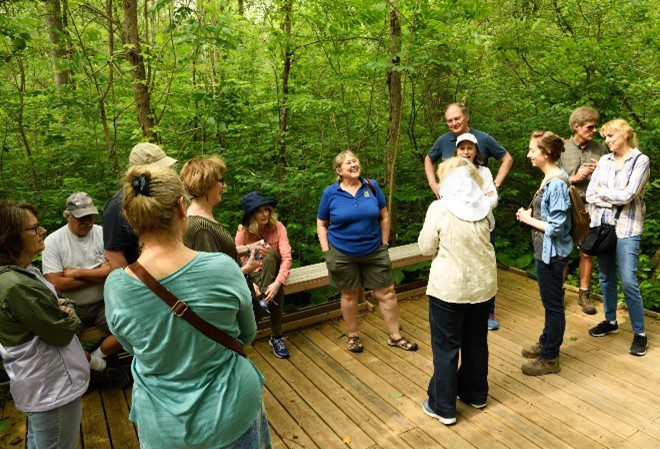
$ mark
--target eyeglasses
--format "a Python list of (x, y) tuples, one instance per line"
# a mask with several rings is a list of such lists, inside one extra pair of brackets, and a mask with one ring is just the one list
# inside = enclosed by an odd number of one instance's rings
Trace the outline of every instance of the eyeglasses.
[(217, 182), (222, 184), (224, 185), (228, 185), (227, 184), (224, 179), (225, 178), (219, 178), (218, 177)]
[(596, 125), (589, 125), (585, 126), (582, 126), (585, 128), (590, 131), (596, 129)]
[(31, 231), (35, 233), (35, 234), (39, 234), (42, 230), (45, 231), (45, 228), (41, 225), (38, 222), (35, 226), (23, 229), (25, 230), (23, 231)]

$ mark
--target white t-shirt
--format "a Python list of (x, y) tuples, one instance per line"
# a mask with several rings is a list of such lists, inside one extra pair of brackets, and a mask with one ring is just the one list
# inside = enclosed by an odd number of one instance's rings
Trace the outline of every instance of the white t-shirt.
[[(101, 226), (95, 224), (87, 236), (81, 238), (73, 234), (66, 225), (48, 236), (45, 240), (45, 248), (42, 255), (42, 270), (44, 275), (61, 272), (68, 268), (77, 268), (90, 269), (99, 266), (104, 260), (103, 234)], [(79, 290), (66, 292), (63, 296), (70, 299), (79, 305), (92, 304), (103, 300), (103, 284), (96, 284)]]

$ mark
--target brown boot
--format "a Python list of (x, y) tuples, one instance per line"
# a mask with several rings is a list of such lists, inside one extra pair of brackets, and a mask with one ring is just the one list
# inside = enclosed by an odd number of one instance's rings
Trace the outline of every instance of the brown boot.
[(539, 358), (542, 349), (542, 345), (538, 342), (529, 348), (523, 348), (522, 351), (522, 356), (526, 358), (533, 359)]
[(597, 313), (595, 306), (592, 303), (590, 299), (590, 294), (591, 294), (590, 290), (579, 289), (579, 294), (578, 303), (581, 307), (583, 312), (586, 314), (593, 315)]
[(547, 374), (557, 373), (561, 370), (558, 359), (547, 359), (540, 358), (524, 363), (521, 368), (523, 373), (530, 376), (539, 376)]

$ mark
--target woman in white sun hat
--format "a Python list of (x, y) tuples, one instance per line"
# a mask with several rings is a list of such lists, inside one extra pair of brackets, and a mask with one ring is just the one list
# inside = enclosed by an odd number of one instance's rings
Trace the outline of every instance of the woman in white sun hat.
[[(495, 223), (489, 201), (482, 187), (482, 180), (474, 165), (465, 158), (456, 157), (449, 159), (440, 165), (437, 172), (440, 184), (440, 198), (430, 205), (418, 241), (422, 254), (433, 256), (427, 290), (434, 370), (428, 389), (428, 399), (423, 402), (423, 409), (426, 414), (439, 420), (447, 426), (456, 423), (456, 397), (477, 409), (486, 406), (488, 391), (487, 375), (488, 369), (487, 324), (491, 303), (497, 289), (496, 263), (494, 250), (489, 237)], [(457, 366), (460, 352), (461, 366)]]

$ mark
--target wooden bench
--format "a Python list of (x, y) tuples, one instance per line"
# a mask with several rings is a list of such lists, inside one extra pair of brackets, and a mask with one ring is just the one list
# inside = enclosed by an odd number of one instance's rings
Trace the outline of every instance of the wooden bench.
[[(285, 294), (292, 294), (310, 290), (328, 285), (329, 281), (326, 264), (323, 262), (292, 269), (284, 289)], [(340, 317), (341, 312), (338, 301), (330, 301), (323, 304), (307, 307), (301, 310), (283, 316), (283, 330), (288, 331), (311, 325), (320, 322)], [(430, 260), (432, 257), (422, 256), (417, 243), (389, 248), (389, 255), (393, 269), (405, 267)], [(258, 323), (257, 339), (270, 335), (270, 327), (268, 317)], [(374, 307), (366, 299), (360, 303), (360, 310), (370, 310)], [(415, 291), (419, 290), (418, 286)]]

